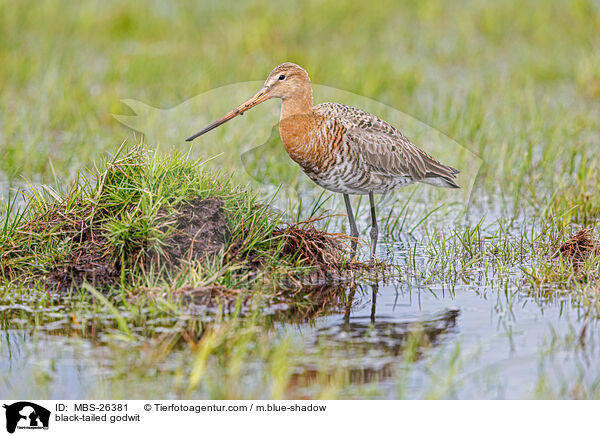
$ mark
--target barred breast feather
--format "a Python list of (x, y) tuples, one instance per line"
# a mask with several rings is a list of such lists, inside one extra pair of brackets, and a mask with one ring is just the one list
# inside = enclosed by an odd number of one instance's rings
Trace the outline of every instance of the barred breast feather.
[(315, 106), (312, 114), (295, 116), (291, 119), (280, 121), (281, 137), (289, 154), (316, 183), (329, 190), (354, 194), (364, 194), (370, 192), (385, 192), (410, 183), (421, 182), (443, 187), (459, 188), (455, 181), (458, 170), (443, 164), (411, 143), (401, 132), (388, 123), (373, 115), (354, 107), (335, 103), (324, 103)]

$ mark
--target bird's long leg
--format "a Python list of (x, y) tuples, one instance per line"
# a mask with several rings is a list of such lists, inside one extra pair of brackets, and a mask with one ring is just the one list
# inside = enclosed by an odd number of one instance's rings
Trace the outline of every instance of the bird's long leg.
[(378, 286), (379, 286), (377, 282), (372, 285), (372, 291), (371, 312), (370, 317), (372, 325), (373, 324), (375, 324), (376, 316), (376, 306), (377, 302)]
[(378, 227), (376, 217), (375, 204), (373, 192), (369, 192), (370, 207), (371, 213), (371, 218), (372, 224), (370, 232), (371, 242), (371, 259), (375, 259), (376, 246), (378, 239)]
[(343, 194), (345, 204), (350, 226), (350, 231), (351, 229), (350, 235), (352, 238), (351, 243), (352, 257), (356, 257), (357, 242), (358, 234), (358, 230), (355, 221), (355, 219), (350, 202), (349, 195), (347, 194)]
[(344, 320), (345, 330), (349, 331), (350, 316), (355, 295), (356, 291), (356, 284), (352, 275), (352, 278), (348, 294), (347, 299), (344, 316)]

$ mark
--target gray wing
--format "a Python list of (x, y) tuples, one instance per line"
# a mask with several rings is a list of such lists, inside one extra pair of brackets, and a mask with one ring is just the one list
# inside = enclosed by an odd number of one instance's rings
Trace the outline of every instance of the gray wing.
[(414, 180), (437, 184), (441, 182), (440, 186), (453, 187), (459, 188), (454, 181), (459, 171), (454, 168), (443, 164), (413, 144), (395, 127), (373, 115), (353, 107), (333, 103), (329, 103), (329, 110), (336, 110), (337, 116), (343, 119), (346, 129), (345, 136), (348, 143), (352, 148), (357, 147), (364, 160), (373, 172), (389, 176), (409, 176)]

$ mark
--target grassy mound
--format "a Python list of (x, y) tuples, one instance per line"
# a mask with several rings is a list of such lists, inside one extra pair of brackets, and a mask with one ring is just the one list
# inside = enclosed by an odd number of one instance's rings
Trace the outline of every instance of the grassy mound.
[(250, 289), (259, 282), (298, 282), (306, 276), (340, 274), (351, 265), (346, 260), (344, 235), (326, 233), (313, 228), (313, 220), (287, 227), (281, 220), (281, 216), (264, 204), (258, 204), (254, 196), (225, 177), (205, 170), (201, 162), (187, 159), (179, 154), (160, 158), (153, 155), (140, 144), (125, 152), (120, 149), (101, 169), (79, 174), (76, 182), (66, 189), (45, 187), (28, 195), (28, 207), (21, 211), (16, 210), (14, 198), (9, 206), (0, 237), (2, 275), (5, 280), (41, 284), (53, 290), (65, 291), (80, 287), (85, 281), (102, 290), (160, 286), (195, 289), (217, 289), (220, 296), (238, 294), (227, 290)]

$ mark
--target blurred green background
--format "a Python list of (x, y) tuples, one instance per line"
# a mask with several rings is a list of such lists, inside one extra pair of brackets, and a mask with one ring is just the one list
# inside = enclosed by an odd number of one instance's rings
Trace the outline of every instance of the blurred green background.
[(169, 108), (212, 88), (235, 82), (264, 79), (273, 66), (288, 60), (306, 67), (314, 82), (368, 96), (405, 112), (443, 132), (481, 156), (485, 163), (480, 185), (490, 193), (502, 186), (513, 194), (522, 192), (525, 185), (542, 179), (550, 192), (559, 184), (567, 184), (578, 163), (597, 159), (600, 93), (600, 1), (480, 1), (446, 2), (438, 0), (359, 2), (295, 1), (291, 2), (171, 1), (124, 2), (120, 1), (0, 1), (0, 172), (9, 182), (23, 176), (35, 181), (52, 181), (54, 175), (67, 178), (105, 152), (114, 148), (133, 133), (113, 118), (111, 113), (132, 113), (120, 100), (131, 97), (156, 107)]

